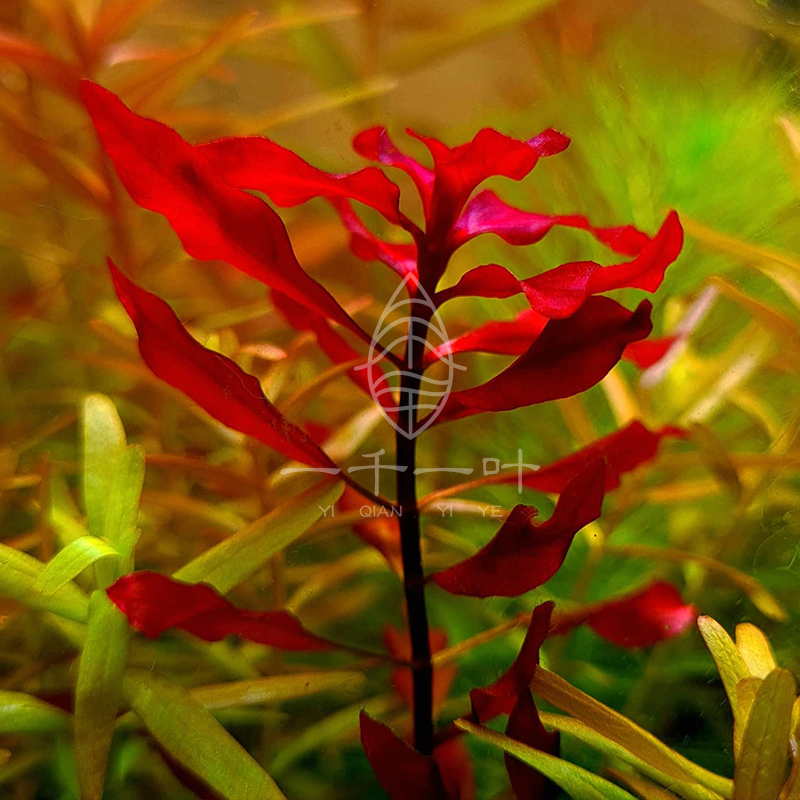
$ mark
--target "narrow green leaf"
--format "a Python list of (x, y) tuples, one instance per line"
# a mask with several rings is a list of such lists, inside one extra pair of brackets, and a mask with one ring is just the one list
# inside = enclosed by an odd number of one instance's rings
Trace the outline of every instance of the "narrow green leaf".
[(362, 672), (346, 671), (303, 672), (230, 682), (216, 685), (205, 686), (192, 689), (190, 693), (208, 709), (217, 709), (272, 704), (329, 691), (343, 691), (352, 693), (366, 681)]
[(122, 680), (126, 665), (130, 640), (130, 630), (126, 617), (110, 601), (104, 591), (96, 591), (91, 595), (85, 643), (80, 659), (75, 698), (74, 745), (77, 772), (83, 800), (102, 800), (107, 763), (122, 689)]
[(109, 398), (103, 395), (96, 394), (86, 397), (83, 404), (82, 416), (84, 466), (83, 486), (85, 506), (89, 531), (93, 536), (100, 537), (105, 535), (105, 524), (108, 494), (114, 476), (117, 459), (126, 447), (125, 433), (115, 406)]
[(456, 726), (465, 731), (502, 750), (535, 769), (569, 794), (573, 800), (636, 800), (632, 795), (620, 787), (603, 778), (593, 774), (580, 767), (504, 736), (489, 729), (464, 720), (456, 720)]
[(211, 788), (228, 800), (286, 800), (272, 779), (198, 700), (185, 689), (144, 672), (130, 670), (126, 676), (122, 686), (126, 699), (161, 746), (175, 759), (206, 782)]
[(70, 719), (69, 715), (54, 706), (22, 692), (8, 691), (0, 691), (0, 733), (4, 734), (25, 733), (46, 733), (66, 730)]
[(577, 739), (612, 759), (618, 759), (636, 768), (641, 772), (664, 786), (668, 786), (672, 792), (687, 800), (720, 800), (721, 796), (692, 780), (679, 780), (662, 772), (646, 760), (614, 741), (600, 734), (590, 725), (567, 716), (541, 712), (540, 717), (545, 725)]
[(85, 622), (88, 614), (88, 598), (75, 584), (67, 583), (51, 595), (43, 595), (39, 588), (39, 581), (45, 567), (41, 562), (29, 555), (6, 545), (0, 544), (0, 594), (34, 609), (45, 610), (78, 622)]
[(297, 539), (328, 510), (335, 504), (343, 490), (343, 484), (325, 482), (312, 487), (283, 505), (254, 521), (199, 556), (176, 572), (174, 578), (192, 583), (201, 582), (209, 583), (222, 593), (226, 593), (258, 571), (270, 558)]
[(759, 685), (743, 734), (735, 769), (733, 800), (764, 800), (768, 798), (777, 798), (787, 775), (792, 711), (796, 688), (794, 678), (787, 670), (774, 669)]
[(127, 559), (131, 556), (138, 538), (137, 522), (140, 500), (145, 473), (145, 453), (140, 445), (129, 445), (119, 454), (115, 469), (115, 473), (109, 487), (104, 535), (109, 541), (115, 543), (120, 553)]
[(38, 579), (38, 587), (43, 595), (51, 595), (78, 576), (88, 567), (101, 559), (113, 559), (118, 560), (120, 556), (119, 552), (103, 540), (92, 536), (85, 536), (73, 541), (55, 555), (47, 564)]

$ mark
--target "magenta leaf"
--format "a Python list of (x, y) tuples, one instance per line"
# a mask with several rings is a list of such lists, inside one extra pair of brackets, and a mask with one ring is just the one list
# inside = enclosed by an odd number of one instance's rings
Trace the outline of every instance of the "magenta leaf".
[(548, 601), (536, 607), (532, 613), (529, 626), (519, 654), (508, 670), (497, 680), (488, 686), (471, 690), (470, 695), (473, 718), (480, 723), (486, 723), (501, 714), (510, 714), (514, 708), (520, 695), (527, 692), (539, 663), (539, 650), (548, 636), (554, 604)]
[(137, 330), (139, 349), (143, 359), (154, 374), (193, 400), (215, 419), (233, 429), (257, 439), (290, 458), (314, 467), (331, 468), (336, 467), (319, 445), (308, 436), (303, 429), (287, 420), (265, 397), (258, 380), (225, 356), (204, 347), (188, 333), (167, 303), (133, 283), (109, 261), (112, 277), (117, 294)]
[(301, 651), (320, 651), (332, 649), (333, 645), (306, 630), (295, 616), (285, 611), (256, 611), (238, 608), (219, 594), (210, 586), (203, 584), (187, 584), (155, 572), (141, 571), (123, 576), (107, 589), (108, 596), (127, 617), (131, 626), (151, 638), (156, 638), (169, 629), (180, 629), (206, 641), (219, 641), (231, 634), (253, 642), (286, 650)]
[(647, 337), (651, 330), (650, 303), (644, 300), (633, 313), (605, 297), (592, 297), (572, 316), (564, 320), (550, 320), (525, 353), (499, 374), (481, 386), (450, 393), (436, 422), (458, 419), (479, 413), (505, 411), (566, 397), (582, 392), (599, 382), (620, 359), (626, 346)]
[(566, 556), (575, 535), (579, 530), (600, 516), (605, 484), (605, 462), (597, 460), (572, 479), (564, 489), (550, 518), (538, 526), (533, 523), (537, 509), (519, 504), (511, 512), (495, 536), (477, 553), (449, 568), (431, 575), (431, 580), (452, 594), (485, 597), (497, 596), (514, 597), (534, 589), (546, 582), (558, 571)]
[(193, 147), (166, 125), (137, 115), (125, 106), (119, 98), (100, 86), (84, 80), (81, 85), (83, 99), (104, 149), (111, 159), (121, 181), (135, 202), (166, 217), (191, 257), (204, 261), (221, 260), (288, 295), (306, 307), (334, 320), (370, 340), (322, 285), (305, 273), (297, 261), (282, 221), (268, 205), (250, 193), (226, 184), (199, 148)]

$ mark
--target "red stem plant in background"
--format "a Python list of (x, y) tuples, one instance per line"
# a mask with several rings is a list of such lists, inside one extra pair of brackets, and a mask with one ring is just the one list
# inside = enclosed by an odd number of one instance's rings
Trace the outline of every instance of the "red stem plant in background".
[[(533, 506), (517, 505), (488, 544), (472, 557), (426, 576), (422, 566), (420, 511), (439, 497), (486, 483), (518, 481), (518, 475), (504, 473), (418, 499), (416, 476), (416, 440), (424, 428), (483, 413), (505, 411), (575, 395), (597, 384), (624, 355), (642, 365), (657, 357), (659, 343), (641, 343), (651, 332), (649, 301), (631, 311), (601, 294), (625, 287), (654, 292), (682, 248), (682, 228), (673, 211), (653, 238), (629, 226), (597, 227), (578, 215), (549, 216), (518, 210), (478, 185), (494, 176), (523, 180), (541, 159), (564, 151), (570, 140), (552, 129), (524, 142), (484, 128), (469, 143), (456, 147), (408, 131), (430, 151), (432, 168), (399, 151), (382, 127), (365, 131), (355, 138), (355, 150), (370, 161), (406, 172), (420, 195), (424, 219), (420, 225), (400, 210), (400, 189), (376, 166), (343, 175), (326, 174), (270, 140), (254, 137), (225, 139), (193, 147), (167, 126), (131, 112), (113, 93), (84, 81), (82, 94), (102, 145), (133, 201), (166, 217), (189, 255), (201, 261), (223, 261), (268, 285), (275, 306), (293, 327), (313, 332), (326, 356), (342, 365), (360, 358), (365, 344), (380, 356), (347, 374), (362, 389), (371, 390), (396, 430), (396, 501), (390, 501), (354, 481), (299, 424), (286, 418), (265, 398), (258, 380), (229, 359), (194, 341), (166, 303), (138, 286), (111, 264), (115, 290), (137, 329), (141, 356), (155, 374), (191, 398), (216, 419), (310, 468), (347, 481), (351, 506), (356, 493), (396, 514), (377, 538), (366, 523), (360, 535), (402, 563), (409, 647), (396, 632), (389, 640), (398, 686), (413, 711), (413, 747), (367, 716), (362, 715), (362, 743), (379, 780), (393, 798), (466, 797), (463, 763), (453, 747), (459, 729), (435, 729), (436, 682), (426, 603), (426, 585), (432, 583), (452, 594), (479, 597), (520, 595), (542, 585), (559, 570), (576, 532), (600, 516), (604, 493), (618, 487), (621, 475), (654, 457), (660, 439), (679, 430), (650, 431), (637, 422), (560, 461), (519, 478), (527, 488), (560, 495), (551, 518), (537, 526)], [(645, 646), (685, 629), (695, 615), (670, 585), (658, 583), (636, 594), (551, 619), (552, 603), (536, 608), (519, 659), (497, 682), (471, 693), (473, 724), (509, 713), (508, 736), (553, 754), (558, 738), (542, 727), (529, 689), (543, 640), (584, 622), (620, 646)], [(262, 192), (275, 206), (290, 207), (321, 196), (333, 205), (350, 235), (351, 249), (361, 259), (383, 262), (400, 276), (410, 304), (404, 354), (382, 348), (298, 262), (280, 217), (252, 191)], [(286, 650), (322, 650), (339, 646), (304, 629), (297, 618), (282, 610), (259, 612), (236, 608), (209, 586), (186, 583), (154, 573), (134, 572), (112, 584), (107, 593), (136, 629), (154, 638), (167, 628), (180, 628), (209, 641), (231, 634)], [(498, 264), (478, 266), (447, 287), (440, 287), (453, 252), (473, 238), (489, 232), (514, 245), (535, 244), (557, 225), (584, 230), (622, 258), (606, 267), (591, 261), (572, 262), (523, 280)], [(517, 357), (488, 382), (445, 395), (427, 418), (418, 418), (425, 370), (464, 352), (484, 352)], [(486, 324), (449, 341), (427, 342), (429, 324), (444, 304), (465, 297), (505, 298), (522, 293), (530, 307), (513, 320)], [(539, 796), (547, 784), (533, 769), (507, 757), (510, 780), (518, 799)], [(409, 235), (406, 244), (382, 240), (362, 221), (352, 201), (368, 206)], [(385, 367), (403, 376), (393, 395)]]

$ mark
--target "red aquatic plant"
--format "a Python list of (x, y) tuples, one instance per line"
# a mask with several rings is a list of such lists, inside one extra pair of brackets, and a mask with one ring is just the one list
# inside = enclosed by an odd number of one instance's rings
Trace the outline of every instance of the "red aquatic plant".
[[(420, 196), (423, 218), (415, 222), (400, 209), (400, 189), (374, 165), (343, 176), (323, 172), (276, 143), (261, 137), (231, 138), (193, 146), (167, 126), (132, 112), (119, 98), (94, 83), (83, 82), (82, 95), (102, 145), (127, 191), (138, 204), (164, 216), (194, 259), (224, 262), (268, 285), (275, 306), (290, 326), (313, 333), (326, 357), (344, 365), (364, 356), (365, 345), (380, 354), (362, 370), (348, 369), (351, 380), (374, 395), (386, 368), (400, 370), (399, 388), (377, 394), (396, 431), (397, 498), (391, 502), (352, 480), (300, 423), (288, 419), (264, 397), (258, 381), (232, 361), (194, 341), (165, 301), (139, 287), (111, 264), (115, 290), (137, 329), (141, 356), (154, 373), (191, 398), (217, 420), (312, 468), (348, 482), (347, 507), (356, 508), (359, 494), (389, 511), (385, 520), (360, 522), (355, 532), (384, 554), (404, 583), (408, 632), (387, 631), (394, 685), (413, 711), (412, 744), (362, 713), (361, 741), (380, 782), (393, 798), (470, 798), (473, 790), (464, 751), (456, 735), (435, 728), (435, 713), (453, 681), (453, 669), (433, 669), (432, 651), (445, 646), (442, 632), (428, 630), (426, 583), (457, 594), (481, 597), (521, 595), (543, 584), (559, 569), (577, 531), (600, 516), (604, 493), (618, 487), (622, 475), (653, 458), (663, 437), (684, 435), (676, 428), (652, 432), (637, 421), (572, 455), (525, 475), (503, 472), (475, 484), (518, 482), (520, 487), (560, 495), (550, 518), (537, 524), (535, 507), (518, 504), (488, 543), (471, 558), (425, 577), (420, 548), (421, 507), (454, 492), (447, 488), (419, 501), (416, 483), (416, 435), (433, 423), (439, 425), (483, 413), (516, 409), (578, 394), (599, 382), (624, 355), (645, 367), (663, 353), (664, 343), (643, 344), (651, 329), (649, 301), (630, 311), (603, 293), (624, 287), (654, 292), (682, 249), (682, 227), (673, 211), (653, 237), (630, 226), (598, 227), (581, 215), (542, 215), (513, 208), (492, 191), (475, 192), (487, 178), (524, 179), (539, 161), (565, 151), (570, 139), (551, 129), (525, 141), (486, 128), (457, 148), (410, 131), (430, 152), (430, 166), (400, 151), (383, 127), (364, 131), (353, 141), (356, 152), (381, 166), (406, 172)], [(551, 630), (552, 603), (536, 608), (519, 658), (499, 680), (471, 692), (473, 722), (480, 723), (508, 713), (508, 735), (550, 753), (557, 752), (558, 738), (543, 728), (529, 687), (546, 637), (583, 622), (621, 646), (646, 646), (681, 631), (694, 614), (672, 587), (657, 583), (645, 591), (557, 618)], [(383, 348), (298, 261), (279, 215), (252, 191), (262, 192), (276, 207), (291, 207), (319, 196), (330, 202), (349, 234), (352, 253), (364, 260), (384, 263), (402, 278), (411, 306), (403, 354)], [(341, 646), (309, 632), (290, 613), (240, 610), (209, 587), (182, 583), (153, 573), (135, 573), (119, 580), (107, 592), (135, 628), (152, 637), (174, 627), (211, 641), (232, 634), (279, 648), (314, 650)], [(611, 266), (580, 260), (523, 279), (497, 264), (478, 266), (447, 286), (446, 268), (454, 251), (478, 235), (494, 234), (513, 246), (535, 244), (557, 226), (586, 231), (614, 254)], [(424, 370), (465, 351), (517, 356), (516, 360), (485, 383), (455, 391), (440, 400), (427, 418), (418, 418)], [(440, 343), (427, 343), (428, 325), (444, 304), (466, 297), (506, 298), (522, 294), (530, 307), (511, 321), (492, 322)], [(510, 757), (506, 760), (512, 787), (518, 799), (549, 795), (546, 780)], [(405, 242), (383, 240), (366, 225), (354, 203), (369, 207), (406, 235)]]

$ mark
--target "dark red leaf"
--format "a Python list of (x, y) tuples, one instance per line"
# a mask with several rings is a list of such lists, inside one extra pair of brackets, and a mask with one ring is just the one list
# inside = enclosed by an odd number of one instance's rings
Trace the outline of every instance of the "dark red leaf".
[(587, 231), (602, 243), (618, 253), (635, 256), (650, 242), (650, 237), (630, 225), (613, 227), (595, 227), (582, 215), (545, 215), (519, 210), (508, 205), (489, 189), (480, 193), (469, 202), (451, 233), (451, 245), (457, 247), (480, 234), (493, 233), (512, 245), (530, 245), (538, 242), (556, 226), (570, 227)]
[(229, 427), (259, 440), (290, 458), (315, 467), (331, 468), (335, 466), (321, 448), (303, 430), (286, 419), (266, 398), (257, 379), (244, 371), (232, 360), (201, 345), (186, 331), (169, 305), (155, 295), (138, 287), (109, 262), (116, 292), (137, 330), (141, 355), (148, 367), (160, 378), (192, 399), (213, 417)]
[(640, 369), (644, 370), (661, 360), (670, 349), (675, 342), (679, 340), (680, 336), (668, 336), (663, 338), (648, 339), (628, 345), (623, 352), (623, 359), (633, 362)]
[[(434, 669), (433, 684), (433, 703), (434, 717), (449, 693), (458, 668), (454, 665), (447, 665)], [(385, 640), (388, 652), (396, 657), (408, 660), (412, 658), (411, 642), (409, 635), (406, 631), (401, 631), (391, 626), (386, 626), (384, 633)], [(404, 667), (399, 667), (392, 671), (391, 682), (395, 689), (409, 708), (413, 708), (413, 682), (410, 668)], [(431, 629), (429, 633), (431, 652), (434, 653), (446, 647), (447, 643), (447, 632), (443, 629)]]
[(560, 616), (552, 631), (553, 635), (562, 634), (581, 624), (587, 624), (600, 636), (621, 647), (632, 648), (649, 647), (661, 641), (678, 635), (694, 624), (698, 614), (694, 605), (684, 603), (677, 589), (672, 585), (662, 581), (656, 581), (645, 588), (615, 599), (591, 605), (583, 609)]
[(361, 741), (368, 760), (381, 785), (392, 800), (450, 800), (435, 760), (432, 756), (422, 755), (394, 733), (389, 727), (372, 719), (362, 710), (360, 718)]
[(333, 647), (330, 643), (305, 630), (297, 618), (287, 611), (255, 611), (236, 607), (208, 585), (184, 583), (154, 572), (140, 571), (125, 575), (108, 588), (107, 593), (112, 602), (126, 615), (132, 627), (151, 638), (156, 638), (170, 627), (183, 630), (206, 641), (219, 641), (231, 634), (267, 646), (293, 651), (323, 651)]
[[(514, 708), (509, 717), (505, 733), (510, 738), (556, 757), (559, 752), (559, 736), (557, 732), (550, 732), (545, 729), (541, 721), (531, 692), (528, 690), (521, 693)], [(514, 794), (517, 800), (554, 800), (559, 794), (558, 787), (533, 768), (510, 755), (505, 753), (504, 760)]]
[(431, 579), (445, 590), (454, 594), (481, 597), (501, 596), (514, 597), (536, 588), (546, 582), (558, 571), (566, 556), (575, 534), (582, 528), (600, 516), (605, 484), (605, 462), (597, 460), (569, 482), (561, 494), (551, 517), (539, 526), (532, 524), (537, 510), (529, 506), (519, 505), (514, 508), (491, 541), (473, 556), (443, 571), (431, 574)]
[(476, 790), (475, 780), (470, 755), (463, 739), (459, 737), (450, 739), (437, 746), (434, 751), (434, 756), (449, 800), (475, 800)]
[(534, 609), (526, 635), (519, 653), (512, 665), (497, 681), (486, 687), (473, 689), (470, 693), (473, 718), (480, 723), (486, 723), (501, 714), (510, 714), (515, 706), (520, 695), (527, 691), (539, 664), (539, 650), (548, 636), (554, 602), (545, 602)]
[(282, 207), (296, 206), (316, 197), (322, 197), (332, 200), (346, 198), (358, 201), (375, 209), (391, 222), (400, 225), (399, 188), (377, 168), (369, 167), (347, 174), (333, 174), (317, 169), (291, 151), (264, 137), (238, 137), (218, 140), (199, 146), (197, 151), (206, 158), (221, 180), (231, 186), (263, 192), (275, 204)]
[(551, 320), (525, 353), (497, 376), (482, 385), (449, 394), (436, 422), (458, 419), (487, 411), (504, 411), (566, 397), (582, 392), (599, 382), (620, 359), (625, 346), (648, 336), (652, 327), (650, 320), (651, 304), (644, 300), (633, 313), (605, 297), (592, 297), (572, 316), (564, 320)]
[(303, 271), (296, 259), (282, 221), (268, 205), (252, 194), (224, 183), (200, 150), (186, 142), (173, 130), (159, 122), (141, 117), (131, 111), (112, 93), (88, 80), (81, 83), (83, 100), (92, 118), (102, 146), (113, 162), (118, 176), (133, 199), (141, 206), (165, 216), (181, 240), (186, 252), (196, 259), (224, 261), (291, 297), (308, 308), (334, 320), (370, 340), (323, 287)]
[[(688, 434), (679, 428), (666, 427), (654, 432), (649, 430), (640, 421), (634, 421), (627, 426), (566, 457), (545, 466), (534, 472), (527, 471), (522, 474), (522, 484), (528, 488), (541, 492), (560, 493), (573, 478), (598, 458), (604, 459), (607, 465), (605, 491), (609, 492), (619, 487), (622, 475), (653, 459), (662, 440), (667, 437), (687, 438)], [(498, 476), (498, 483), (516, 483), (520, 479), (515, 472)]]

